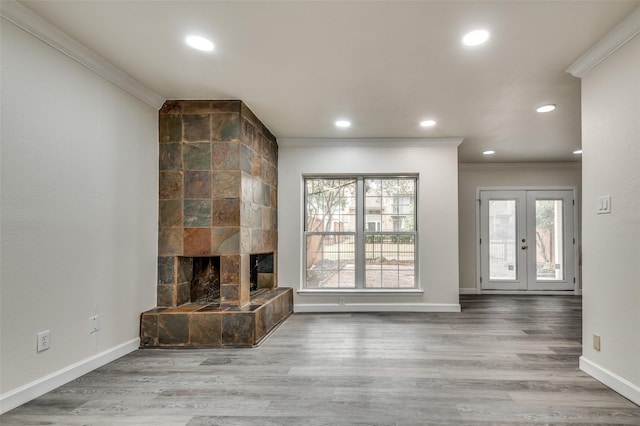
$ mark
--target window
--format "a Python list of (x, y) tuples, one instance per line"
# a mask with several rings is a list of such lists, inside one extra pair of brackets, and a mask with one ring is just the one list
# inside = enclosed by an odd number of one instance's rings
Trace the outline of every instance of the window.
[(417, 253), (416, 200), (417, 177), (390, 177), (359, 176), (355, 177), (305, 177), (305, 289), (411, 289), (416, 287), (416, 268), (415, 261)]

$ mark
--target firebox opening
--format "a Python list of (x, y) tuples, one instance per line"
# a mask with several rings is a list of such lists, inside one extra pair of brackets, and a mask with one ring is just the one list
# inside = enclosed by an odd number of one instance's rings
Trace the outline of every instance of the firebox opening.
[(192, 303), (205, 303), (219, 301), (220, 297), (220, 257), (193, 257), (192, 262), (191, 299)]
[(264, 253), (262, 254), (254, 254), (250, 255), (250, 290), (253, 291), (263, 288), (275, 288), (274, 265), (274, 258), (273, 253)]

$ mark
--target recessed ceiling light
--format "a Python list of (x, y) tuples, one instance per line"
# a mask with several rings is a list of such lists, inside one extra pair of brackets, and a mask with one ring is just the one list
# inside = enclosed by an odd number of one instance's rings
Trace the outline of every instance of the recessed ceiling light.
[(495, 151), (493, 150), (486, 150), (481, 154), (486, 155), (491, 155), (495, 154)]
[(186, 43), (193, 48), (198, 50), (205, 51), (211, 51), (215, 48), (212, 42), (202, 37), (198, 36), (190, 36), (186, 38)]
[(351, 122), (346, 120), (339, 120), (335, 122), (335, 124), (337, 127), (346, 128), (351, 126)]
[(465, 45), (470, 46), (476, 46), (481, 44), (487, 41), (489, 37), (488, 31), (484, 30), (476, 30), (468, 33), (463, 37), (462, 41)]
[(543, 105), (537, 108), (536, 111), (540, 113), (543, 113), (550, 112), (556, 109), (556, 105), (554, 104), (546, 104), (548, 105)]
[(582, 149), (580, 149), (573, 151), (573, 154), (577, 154), (575, 155), (581, 154), (583, 153)]
[(431, 127), (436, 125), (436, 121), (432, 120), (425, 120), (420, 122), (420, 126), (425, 127)]

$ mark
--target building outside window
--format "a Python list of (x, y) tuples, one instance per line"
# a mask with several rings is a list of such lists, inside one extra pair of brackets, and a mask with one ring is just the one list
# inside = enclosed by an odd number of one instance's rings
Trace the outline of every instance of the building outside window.
[(416, 201), (417, 177), (397, 176), (354, 176), (332, 177), (314, 176), (305, 178), (305, 220), (304, 224), (305, 260), (305, 289), (416, 289), (417, 228), (416, 223)]

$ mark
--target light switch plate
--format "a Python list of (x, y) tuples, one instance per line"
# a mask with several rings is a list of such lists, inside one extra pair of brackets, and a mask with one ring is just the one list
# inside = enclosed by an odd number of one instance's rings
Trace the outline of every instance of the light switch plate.
[(612, 196), (609, 195), (605, 196), (599, 196), (597, 199), (597, 214), (607, 214), (611, 213), (611, 197)]

